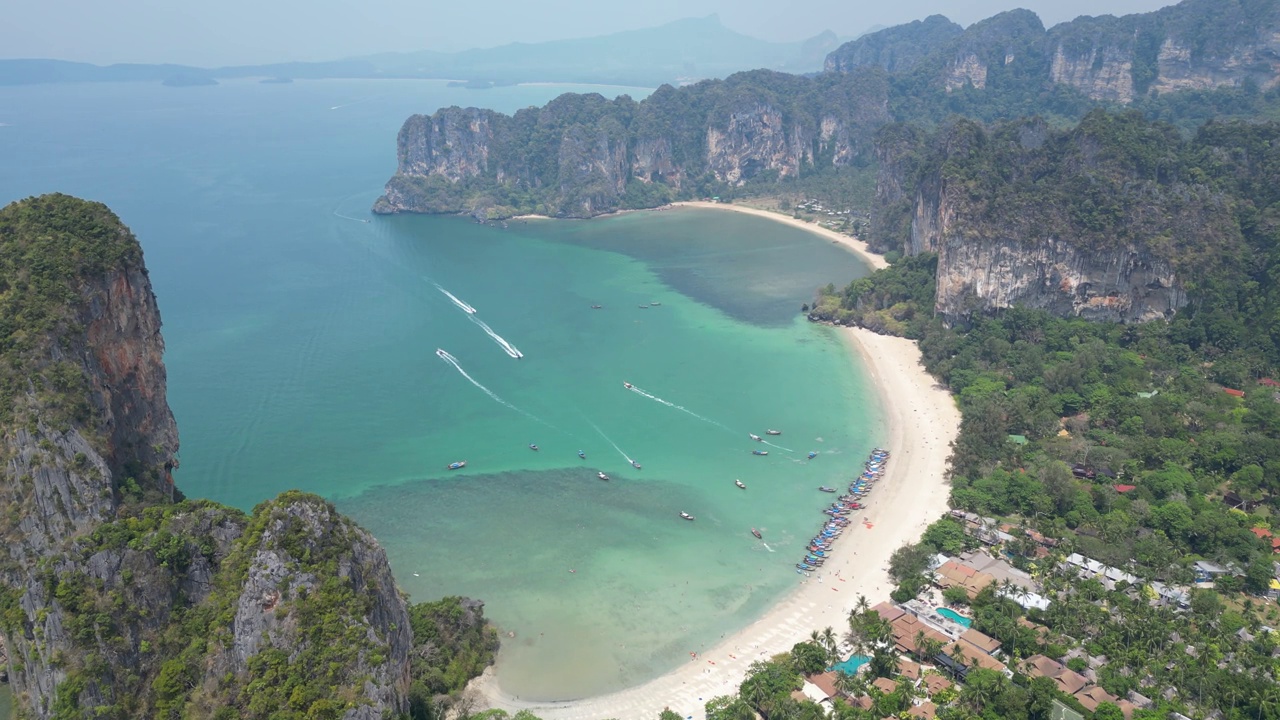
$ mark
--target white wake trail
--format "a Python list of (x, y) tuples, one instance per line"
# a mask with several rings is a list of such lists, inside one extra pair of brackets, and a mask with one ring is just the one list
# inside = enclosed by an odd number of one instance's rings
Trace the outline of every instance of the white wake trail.
[(693, 412), (682, 406), (673, 403), (649, 393), (632, 384), (628, 389), (642, 396), (665, 405), (671, 408), (685, 413), (695, 418), (721, 428), (732, 433), (731, 429), (721, 423)]
[(523, 353), (510, 343), (493, 331), (491, 327), (484, 322), (470, 315), (471, 321), (476, 324), (498, 344), (510, 357), (518, 359), (523, 357)]
[(766, 445), (788, 452), (794, 453), (795, 451), (773, 443), (766, 440), (762, 440), (761, 442)]
[(437, 349), (437, 356), (449, 363), (465, 378), (475, 386), (497, 402), (541, 424), (554, 428), (543, 420), (504, 400), (473, 378), (461, 367), (456, 358), (449, 353), (441, 349)]
[(595, 429), (597, 433), (613, 446), (616, 451), (630, 464), (634, 464), (634, 461), (623, 451), (606, 435), (605, 435), (601, 429), (588, 419), (587, 422)]
[(437, 290), (438, 290), (445, 295), (458, 307), (469, 314), (473, 314), (477, 312), (475, 308), (460, 299), (442, 287), (438, 284), (434, 284)]

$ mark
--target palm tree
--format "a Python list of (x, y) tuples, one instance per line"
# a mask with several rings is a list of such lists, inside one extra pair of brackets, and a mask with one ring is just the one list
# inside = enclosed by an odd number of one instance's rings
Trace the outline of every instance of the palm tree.
[(855, 611), (860, 614), (864, 613), (870, 609), (869, 603), (865, 595), (859, 593), (855, 606)]
[(834, 664), (840, 661), (837, 638), (832, 626), (828, 626), (821, 632), (821, 643), (826, 649), (828, 653), (830, 663)]

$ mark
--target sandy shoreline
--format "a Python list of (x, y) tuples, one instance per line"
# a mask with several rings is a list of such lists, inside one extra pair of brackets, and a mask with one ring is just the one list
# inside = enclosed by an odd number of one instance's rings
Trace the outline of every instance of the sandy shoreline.
[(838, 243), (858, 256), (874, 269), (881, 269), (889, 267), (883, 256), (870, 251), (867, 243), (845, 234), (834, 231), (816, 224), (778, 213), (729, 203), (721, 203), (697, 201), (674, 202), (669, 207), (691, 207), (732, 211), (764, 218), (809, 231)]
[[(684, 717), (704, 718), (704, 703), (715, 696), (735, 693), (750, 663), (788, 649), (828, 625), (842, 632), (859, 593), (874, 603), (886, 599), (892, 587), (886, 572), (890, 554), (901, 545), (918, 539), (924, 528), (946, 512), (949, 490), (944, 476), (952, 442), (959, 430), (960, 415), (949, 392), (937, 386), (920, 363), (920, 352), (913, 341), (880, 335), (858, 328), (839, 328), (839, 333), (875, 387), (887, 426), (877, 438), (892, 452), (887, 471), (870, 496), (868, 509), (860, 512), (836, 547), (833, 559), (809, 580), (797, 579), (798, 587), (758, 619), (693, 660), (647, 683), (606, 695), (559, 703), (525, 702), (502, 694), (492, 667), (469, 686), (482, 705), (514, 713), (524, 708), (547, 720), (597, 720), (604, 718), (651, 720), (668, 706)], [(714, 205), (759, 214), (782, 221), (788, 219), (763, 211)], [(817, 230), (812, 224), (799, 222), (804, 229)]]

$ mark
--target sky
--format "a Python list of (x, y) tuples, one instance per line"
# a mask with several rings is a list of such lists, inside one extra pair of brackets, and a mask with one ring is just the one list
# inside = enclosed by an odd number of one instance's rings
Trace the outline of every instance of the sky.
[(1146, 12), (1172, 3), (1165, 0), (857, 0), (630, 0), (621, 3), (602, 0), (383, 0), (275, 0), (5, 0), (4, 22), (0, 24), (0, 58), (52, 58), (104, 64), (120, 62), (169, 62), (202, 66), (337, 59), (380, 52), (426, 50), (451, 51), (517, 42), (533, 42), (598, 35), (659, 25), (673, 20), (718, 13), (726, 26), (748, 35), (779, 42), (805, 39), (829, 29), (842, 36), (854, 36), (876, 25), (894, 25), (941, 13), (964, 26), (1016, 6), (1031, 9), (1049, 26), (1078, 16)]

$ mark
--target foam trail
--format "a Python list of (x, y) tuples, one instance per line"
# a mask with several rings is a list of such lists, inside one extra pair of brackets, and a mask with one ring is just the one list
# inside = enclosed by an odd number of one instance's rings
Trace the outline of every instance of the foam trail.
[(762, 440), (761, 442), (766, 445), (788, 452), (794, 453), (796, 451), (775, 444), (766, 440)]
[(769, 552), (773, 553), (777, 552), (771, 548), (767, 543), (762, 543), (762, 544)]
[(470, 319), (489, 335), (510, 357), (518, 359), (523, 357), (523, 353), (510, 343), (496, 333), (484, 322), (470, 315)]
[(475, 386), (481, 390), (494, 400), (501, 404), (526, 416), (533, 420), (549, 427), (553, 427), (539, 418), (515, 406), (501, 398), (473, 378), (461, 367), (456, 358), (449, 353), (441, 349), (437, 349), (437, 356), (449, 363), (465, 378)]
[(606, 435), (601, 431), (599, 427), (589, 420), (587, 421), (596, 431), (602, 437), (613, 446), (615, 450), (619, 452), (629, 464), (634, 464), (634, 461), (623, 451)]
[(343, 215), (336, 210), (332, 214), (342, 219), (346, 219), (363, 223), (368, 223), (371, 222), (367, 219), (352, 217), (347, 215)]
[(627, 389), (633, 392), (650, 399), (687, 414), (698, 419), (726, 430), (726, 431), (733, 432), (730, 428), (714, 420), (704, 417), (685, 408), (651, 394), (634, 385)]
[(434, 284), (437, 290), (438, 290), (449, 298), (455, 305), (469, 314), (473, 314), (477, 312), (477, 310), (448, 291), (438, 284)]

